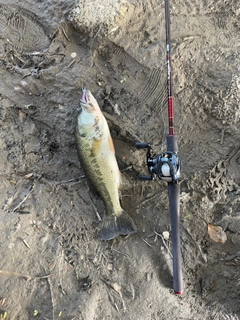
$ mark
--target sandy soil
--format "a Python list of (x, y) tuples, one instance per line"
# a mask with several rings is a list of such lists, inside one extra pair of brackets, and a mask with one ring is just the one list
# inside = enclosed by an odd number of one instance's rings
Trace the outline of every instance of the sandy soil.
[[(138, 140), (151, 143), (155, 152), (164, 151), (167, 126), (164, 1), (145, 1), (97, 1), (91, 2), (67, 0), (1, 1), (0, 8), (0, 104), (1, 148), (0, 171), (1, 182), (0, 229), (1, 234), (0, 243), (1, 256), (0, 271), (0, 314), (7, 319), (21, 320), (30, 319), (133, 319), (145, 320), (152, 319), (240, 319), (240, 141), (239, 137), (240, 125), (240, 6), (238, 0), (171, 1), (173, 70), (180, 157), (183, 163), (181, 187), (181, 232), (185, 290), (182, 296), (173, 295), (172, 287), (171, 241), (167, 242), (168, 251), (159, 235), (170, 228), (166, 185), (159, 181), (141, 183), (137, 176), (147, 171), (144, 152), (135, 150), (134, 143)], [(96, 241), (94, 235), (99, 215), (104, 216), (104, 203), (89, 190), (77, 156), (74, 133), (82, 86), (87, 86), (96, 97), (108, 121), (114, 141), (118, 163), (126, 182), (122, 195), (122, 206), (131, 215), (138, 227), (138, 233), (129, 237), (121, 237), (109, 242)], [(228, 240), (224, 243), (213, 241), (208, 234), (208, 224), (221, 227)]]

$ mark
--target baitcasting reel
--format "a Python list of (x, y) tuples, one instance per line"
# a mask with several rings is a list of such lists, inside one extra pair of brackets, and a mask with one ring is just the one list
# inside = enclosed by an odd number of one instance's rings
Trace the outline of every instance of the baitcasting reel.
[(181, 162), (179, 156), (175, 153), (171, 151), (164, 152), (158, 155), (152, 156), (150, 151), (151, 147), (148, 143), (144, 143), (138, 142), (135, 145), (137, 149), (147, 148), (148, 149), (147, 154), (147, 165), (149, 169), (151, 175), (141, 175), (140, 178), (142, 180), (153, 180), (154, 178), (154, 174), (156, 174), (159, 178), (159, 179), (163, 180), (167, 182), (178, 182), (180, 175)]

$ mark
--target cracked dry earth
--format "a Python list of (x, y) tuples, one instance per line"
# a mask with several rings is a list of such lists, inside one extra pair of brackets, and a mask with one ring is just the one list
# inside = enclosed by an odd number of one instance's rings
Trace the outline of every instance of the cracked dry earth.
[[(134, 148), (135, 141), (148, 141), (157, 153), (164, 151), (167, 128), (164, 1), (123, 0), (111, 1), (36, 0), (0, 2), (0, 146), (1, 150), (0, 167), (1, 187), (0, 226), (0, 314), (2, 318), (15, 320), (36, 319), (105, 319), (149, 320), (160, 319), (195, 319), (240, 320), (240, 105), (240, 6), (238, 0), (170, 1), (171, 15), (173, 73), (179, 153), (183, 163), (181, 183), (181, 239), (185, 290), (182, 296), (173, 295), (172, 287), (171, 240), (164, 242), (160, 236), (165, 230), (171, 233), (166, 184), (160, 181), (142, 182), (138, 180), (139, 173), (146, 173), (145, 153)], [(105, 211), (102, 200), (90, 191), (77, 156), (74, 134), (82, 86), (86, 86), (92, 91), (107, 119), (114, 142), (118, 164), (125, 182), (121, 196), (123, 208), (131, 215), (138, 227), (137, 234), (105, 242), (94, 239), (99, 214), (103, 218)], [(211, 234), (211, 230), (220, 230), (227, 241), (220, 241)]]

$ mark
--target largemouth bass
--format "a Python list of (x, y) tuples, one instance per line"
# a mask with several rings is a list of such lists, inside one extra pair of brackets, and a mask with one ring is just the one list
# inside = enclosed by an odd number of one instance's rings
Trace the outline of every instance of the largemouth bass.
[(122, 209), (119, 198), (119, 189), (121, 181), (121, 176), (115, 156), (115, 150), (107, 122), (101, 111), (97, 102), (89, 90), (83, 89), (83, 95), (80, 104), (82, 110), (78, 117), (77, 121), (76, 136), (77, 148), (80, 161), (86, 176), (90, 182), (100, 195), (104, 202), (106, 209), (106, 216), (101, 224), (101, 228), (98, 234), (98, 238), (102, 240), (109, 240), (121, 235), (126, 235), (136, 233), (136, 227), (130, 216)]

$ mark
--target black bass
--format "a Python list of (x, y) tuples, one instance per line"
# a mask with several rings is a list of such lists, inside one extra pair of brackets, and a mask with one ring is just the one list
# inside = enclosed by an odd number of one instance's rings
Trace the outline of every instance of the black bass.
[(83, 95), (80, 104), (82, 109), (77, 121), (76, 136), (77, 148), (80, 161), (86, 176), (90, 182), (97, 190), (104, 202), (106, 209), (107, 216), (102, 223), (101, 229), (97, 237), (102, 240), (109, 240), (121, 235), (126, 235), (136, 233), (136, 227), (133, 221), (127, 213), (122, 209), (119, 198), (119, 188), (121, 181), (121, 176), (115, 156), (115, 150), (107, 122), (101, 111), (97, 102), (89, 90), (83, 89)]

